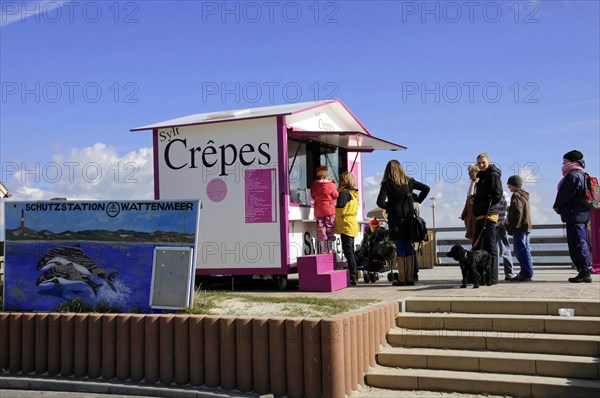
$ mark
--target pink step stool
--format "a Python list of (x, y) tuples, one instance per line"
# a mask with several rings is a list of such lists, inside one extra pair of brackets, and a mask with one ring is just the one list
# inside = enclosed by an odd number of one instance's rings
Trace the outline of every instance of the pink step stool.
[(300, 291), (323, 292), (333, 292), (348, 287), (348, 282), (349, 278), (347, 270), (335, 270), (336, 259), (334, 254), (321, 254), (317, 255), (311, 255), (298, 257), (297, 262), (298, 269), (299, 287)]

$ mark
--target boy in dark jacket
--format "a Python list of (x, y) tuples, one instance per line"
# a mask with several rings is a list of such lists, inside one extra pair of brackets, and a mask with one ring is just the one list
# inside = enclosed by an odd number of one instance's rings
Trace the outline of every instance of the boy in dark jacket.
[(513, 236), (513, 246), (516, 258), (519, 262), (521, 270), (516, 276), (510, 279), (512, 281), (530, 281), (533, 274), (533, 267), (529, 241), (529, 236), (532, 227), (529, 202), (529, 193), (522, 189), (523, 181), (521, 177), (517, 175), (513, 175), (507, 180), (508, 187), (512, 194), (509, 209), (504, 224), (507, 232)]
[(573, 150), (563, 155), (562, 178), (558, 185), (558, 190), (553, 209), (561, 216), (561, 220), (566, 223), (566, 232), (570, 257), (578, 271), (578, 275), (568, 280), (572, 283), (592, 283), (591, 272), (590, 249), (588, 241), (588, 235), (587, 224), (590, 220), (590, 211), (584, 203), (583, 195), (585, 191), (585, 184), (583, 172), (585, 166), (584, 155), (579, 151)]

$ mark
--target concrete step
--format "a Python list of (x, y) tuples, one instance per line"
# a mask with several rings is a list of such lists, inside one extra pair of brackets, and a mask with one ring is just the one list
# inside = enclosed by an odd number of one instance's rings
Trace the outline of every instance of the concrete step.
[(418, 390), (501, 395), (516, 397), (550, 398), (559, 397), (596, 398), (600, 393), (600, 380), (593, 380), (525, 375), (485, 373), (419, 369), (398, 369), (375, 366), (366, 376), (366, 381), (369, 386), (378, 388), (398, 390)]
[(401, 328), (393, 328), (388, 334), (388, 343), (393, 346), (428, 348), (447, 348), (454, 349), (499, 351), (584, 356), (596, 357), (600, 355), (600, 337), (563, 334), (538, 333), (515, 331), (517, 332), (497, 331), (449, 330), (417, 330)]
[(384, 366), (406, 368), (430, 369), (528, 375), (533, 375), (553, 377), (570, 377), (584, 379), (600, 379), (600, 358), (596, 357), (556, 355), (545, 354), (517, 353), (440, 349), (418, 348), (384, 347), (377, 356), (377, 364)]
[(408, 329), (425, 329), (430, 330), (437, 329), (494, 331), (528, 333), (545, 333), (568, 334), (600, 336), (600, 317), (586, 317), (582, 316), (574, 317), (547, 315), (515, 315), (465, 314), (427, 313), (410, 313), (400, 313), (396, 319), (396, 326)]
[[(439, 391), (459, 393), (505, 395), (517, 397), (596, 397), (600, 392), (600, 303), (581, 300), (492, 299), (478, 298), (408, 298), (402, 304), (403, 311), (396, 318), (397, 327), (389, 331), (387, 339), (390, 346), (383, 348), (377, 357), (377, 366), (368, 372), (366, 379), (368, 386), (385, 389)], [(573, 317), (558, 316), (559, 308), (573, 308), (575, 313)]]
[(404, 311), (409, 312), (414, 312), (437, 313), (442, 312), (451, 313), (488, 314), (543, 315), (558, 315), (558, 308), (573, 308), (575, 313), (575, 317), (583, 316), (590, 317), (600, 317), (600, 302), (581, 300), (552, 300), (524, 299), (526, 298), (512, 299), (508, 298), (500, 300), (493, 298), (407, 298), (404, 303)]

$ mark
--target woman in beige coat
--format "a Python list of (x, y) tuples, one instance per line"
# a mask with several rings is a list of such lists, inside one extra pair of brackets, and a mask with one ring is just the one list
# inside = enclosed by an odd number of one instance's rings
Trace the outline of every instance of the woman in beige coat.
[(476, 176), (479, 170), (478, 166), (475, 164), (470, 164), (467, 169), (470, 179), (470, 185), (468, 191), (467, 196), (463, 210), (460, 219), (464, 221), (466, 229), (465, 237), (471, 240), (472, 244), (474, 239), (475, 223), (475, 218), (472, 209), (473, 204), (473, 200), (475, 193), (475, 189), (477, 180)]

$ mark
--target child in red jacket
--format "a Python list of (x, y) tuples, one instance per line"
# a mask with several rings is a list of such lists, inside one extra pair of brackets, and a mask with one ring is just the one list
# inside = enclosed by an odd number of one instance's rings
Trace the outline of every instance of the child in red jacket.
[(334, 253), (333, 246), (335, 239), (334, 231), (335, 209), (336, 200), (339, 195), (335, 182), (329, 179), (327, 166), (319, 166), (316, 171), (317, 176), (317, 180), (312, 183), (311, 190), (311, 196), (314, 202), (314, 214), (317, 221), (317, 229), (318, 253)]

